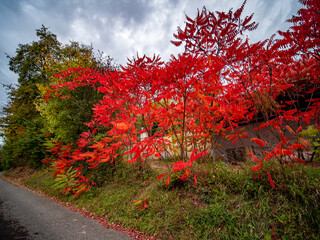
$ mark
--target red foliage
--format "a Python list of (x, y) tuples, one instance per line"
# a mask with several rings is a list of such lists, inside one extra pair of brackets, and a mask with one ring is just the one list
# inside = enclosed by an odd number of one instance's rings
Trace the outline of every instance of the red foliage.
[(275, 190), (275, 185), (272, 179), (270, 172), (267, 172), (267, 174), (271, 187), (273, 187)]
[(250, 141), (255, 143), (259, 145), (260, 147), (264, 147), (266, 143), (266, 142), (260, 139), (256, 138), (252, 138)]
[[(172, 43), (177, 46), (184, 44), (185, 53), (173, 57), (166, 63), (162, 62), (159, 57), (150, 58), (145, 56), (133, 58), (119, 71), (100, 73), (90, 69), (74, 68), (56, 75), (64, 80), (48, 89), (45, 99), (50, 102), (50, 96), (59, 95), (59, 90), (63, 88), (73, 89), (85, 85), (93, 87), (105, 96), (94, 108), (93, 122), (85, 123), (93, 130), (89, 133), (82, 133), (74, 147), (58, 144), (50, 151), (57, 156), (53, 162), (57, 172), (62, 172), (76, 162), (87, 162), (90, 168), (95, 168), (100, 164), (113, 163), (119, 156), (132, 163), (141, 162), (148, 158), (157, 158), (166, 162), (166, 156), (177, 155), (181, 158), (169, 168), (168, 172), (160, 175), (158, 180), (167, 175), (166, 184), (170, 182), (170, 172), (184, 171), (183, 180), (190, 176), (194, 161), (207, 154), (209, 149), (202, 146), (210, 146), (213, 151), (215, 147), (215, 139), (223, 137), (235, 144), (239, 140), (250, 136), (238, 128), (244, 124), (258, 122), (256, 129), (257, 137), (251, 138), (251, 142), (255, 143), (262, 148), (262, 159), (266, 161), (274, 157), (282, 162), (304, 161), (296, 156), (296, 151), (308, 150), (308, 144), (298, 134), (302, 129), (302, 123), (308, 124), (313, 120), (319, 128), (320, 105), (319, 88), (320, 83), (319, 76), (319, 1), (302, 1), (306, 8), (299, 11), (297, 16), (289, 20), (294, 25), (286, 32), (280, 32), (281, 40), (272, 38), (256, 43), (251, 43), (244, 36), (245, 31), (253, 31), (258, 25), (252, 21), (253, 15), (241, 18), (246, 1), (235, 11), (213, 13), (204, 8), (195, 19), (187, 18), (185, 29), (179, 29)], [(274, 144), (267, 139), (261, 140), (260, 131), (266, 128), (270, 129), (270, 134), (281, 140)], [(259, 165), (253, 166), (253, 171), (258, 171), (263, 168), (262, 161), (250, 153), (251, 158)], [(105, 138), (95, 138), (96, 131), (103, 131)], [(296, 123), (300, 127), (296, 131), (287, 123)], [(88, 179), (79, 174), (79, 179), (87, 184)], [(268, 174), (270, 185), (275, 188), (269, 171)], [(196, 154), (197, 148), (201, 148), (200, 153)], [(283, 132), (289, 130), (290, 136)], [(186, 158), (191, 151), (190, 160)], [(195, 185), (198, 177), (194, 175)], [(70, 96), (61, 96), (62, 100)], [(142, 134), (148, 133), (143, 139)]]

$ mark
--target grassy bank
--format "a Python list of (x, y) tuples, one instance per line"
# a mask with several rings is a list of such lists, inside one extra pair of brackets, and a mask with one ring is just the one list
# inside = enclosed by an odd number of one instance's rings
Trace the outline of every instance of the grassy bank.
[[(135, 169), (125, 164), (111, 171), (107, 169), (106, 173), (113, 177), (105, 177), (91, 191), (85, 193), (79, 197), (67, 196), (54, 188), (55, 181), (47, 170), (35, 171), (22, 181), (31, 189), (37, 189), (45, 193), (58, 198), (62, 201), (67, 202), (79, 209), (85, 209), (89, 211), (111, 223), (116, 223), (128, 229), (135, 229), (155, 238), (160, 239), (313, 239), (319, 239), (320, 219), (320, 168), (301, 165), (297, 165), (293, 168), (276, 166), (270, 164), (269, 169), (277, 189), (272, 189), (266, 176), (253, 180), (253, 174), (248, 166), (236, 169), (223, 163), (207, 166), (208, 171), (198, 178), (198, 183), (196, 187), (193, 182), (185, 182), (180, 180), (178, 175), (174, 176), (169, 186), (165, 186), (163, 182), (156, 179), (159, 172), (146, 166)], [(6, 174), (10, 178), (20, 175), (11, 171)]]

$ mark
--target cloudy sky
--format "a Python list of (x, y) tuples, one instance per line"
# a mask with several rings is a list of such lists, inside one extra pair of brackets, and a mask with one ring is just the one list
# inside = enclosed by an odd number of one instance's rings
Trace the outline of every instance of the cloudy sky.
[[(43, 23), (52, 33), (56, 34), (60, 42), (67, 43), (71, 40), (86, 44), (92, 44), (95, 50), (100, 50), (115, 59), (117, 64), (125, 64), (128, 57), (130, 58), (138, 53), (141, 55), (145, 54), (150, 56), (159, 54), (164, 60), (168, 60), (171, 54), (176, 54), (182, 51), (170, 43), (178, 26), (184, 27), (186, 14), (193, 19), (196, 15), (198, 10), (204, 6), (211, 11), (227, 11), (232, 7), (236, 9), (241, 6), (243, 0), (122, 0), (0, 0), (0, 82), (5, 84), (16, 83), (17, 76), (9, 71), (7, 55), (14, 56), (18, 44), (29, 43), (36, 40), (35, 29), (39, 29)], [(250, 33), (249, 38), (253, 41), (261, 40), (269, 37), (278, 30), (286, 30), (289, 26), (285, 21), (295, 14), (301, 7), (297, 0), (248, 0), (243, 14), (248, 15), (255, 12), (254, 21), (259, 22), (259, 28), (254, 32)], [(0, 106), (6, 103), (6, 93), (1, 85), (0, 90)]]

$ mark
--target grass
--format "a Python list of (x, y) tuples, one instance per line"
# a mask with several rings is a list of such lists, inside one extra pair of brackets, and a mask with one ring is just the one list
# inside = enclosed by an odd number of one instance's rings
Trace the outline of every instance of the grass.
[[(206, 166), (206, 173), (202, 173), (198, 180), (197, 186), (190, 180), (186, 182), (180, 180), (178, 175), (172, 176), (172, 180), (169, 186), (164, 185), (163, 181), (157, 180), (158, 171), (145, 166), (141, 168), (129, 166), (124, 164), (113, 170), (109, 177), (105, 177), (103, 183), (77, 198), (64, 195), (52, 187), (56, 181), (44, 170), (35, 174), (24, 182), (30, 187), (38, 189), (50, 195), (58, 197), (63, 201), (71, 203), (80, 209), (85, 208), (89, 211), (105, 218), (110, 222), (117, 223), (128, 229), (134, 228), (150, 236), (160, 239), (319, 239), (320, 219), (320, 168), (301, 165), (297, 165), (293, 168), (286, 166), (282, 167), (275, 163), (270, 163), (264, 168), (271, 173), (276, 189), (271, 187), (264, 171), (260, 179), (253, 180), (254, 175), (247, 164), (236, 171), (227, 164), (221, 163)], [(139, 210), (139, 205), (135, 204), (133, 200), (144, 200), (148, 206)]]

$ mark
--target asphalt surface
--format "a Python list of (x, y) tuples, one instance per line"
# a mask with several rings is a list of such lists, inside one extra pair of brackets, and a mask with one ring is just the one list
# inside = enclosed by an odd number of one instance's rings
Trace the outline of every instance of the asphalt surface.
[(13, 185), (6, 182), (0, 178), (0, 240), (23, 239), (31, 240), (35, 239), (54, 240), (128, 240), (131, 239), (127, 234), (111, 229), (107, 229), (94, 220), (84, 217), (80, 213), (74, 212), (63, 206), (51, 200), (42, 197), (22, 188)]

